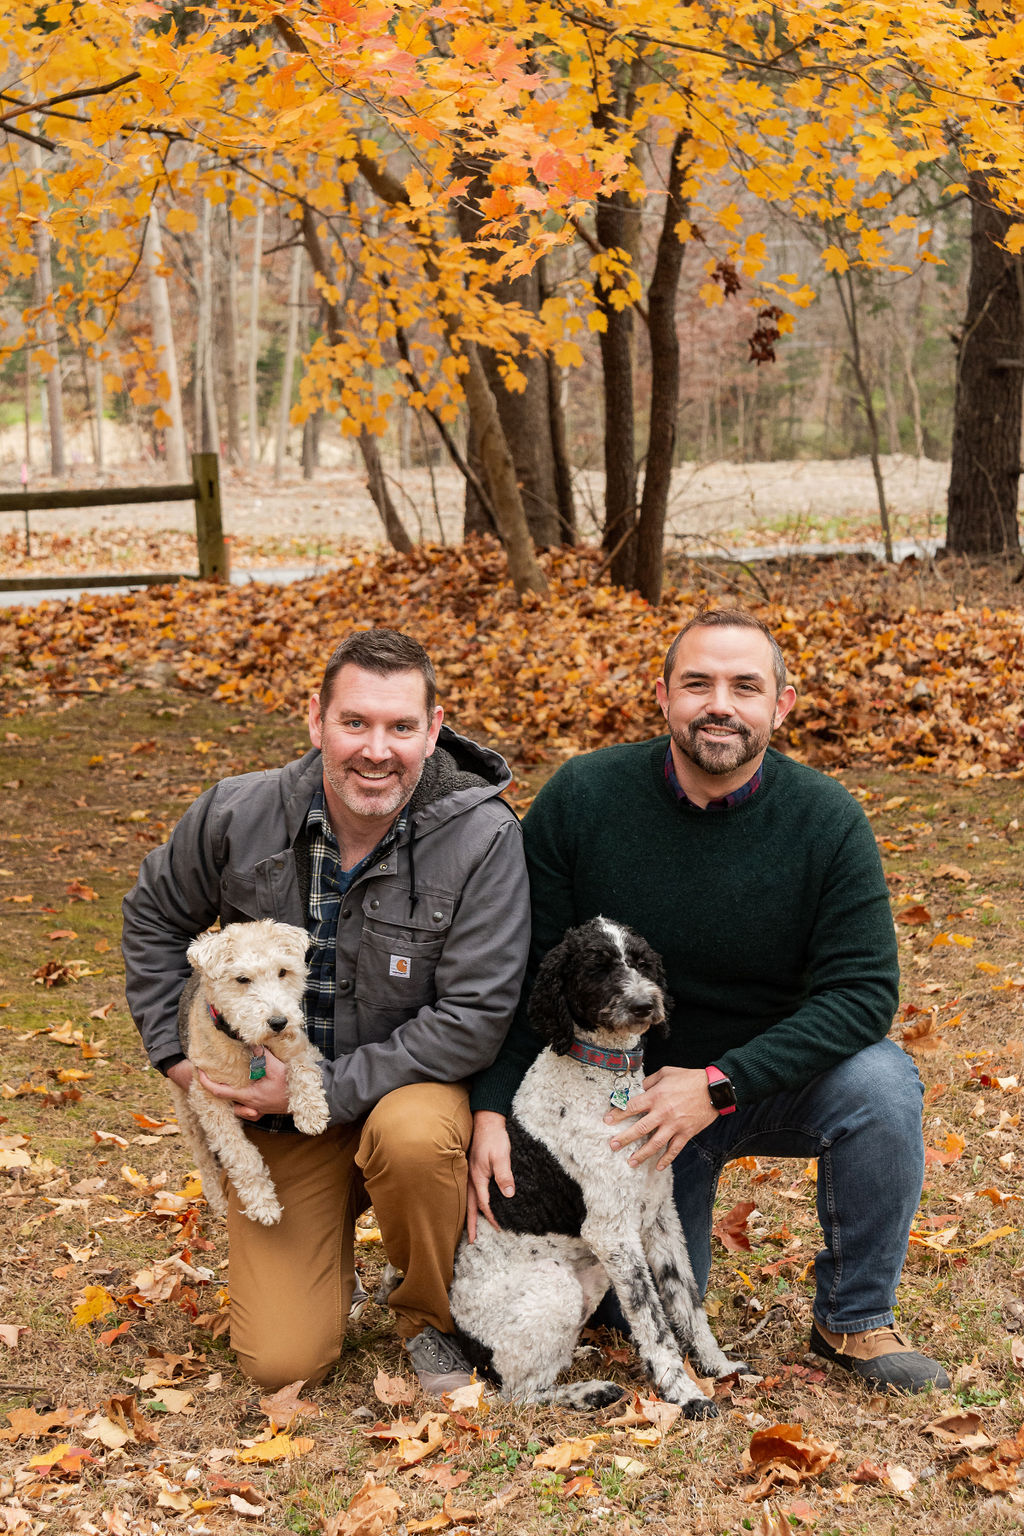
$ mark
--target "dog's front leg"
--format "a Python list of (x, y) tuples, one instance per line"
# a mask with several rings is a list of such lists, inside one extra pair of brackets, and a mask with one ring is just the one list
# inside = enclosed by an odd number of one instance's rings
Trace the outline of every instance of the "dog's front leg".
[(687, 1418), (717, 1416), (717, 1409), (689, 1375), (664, 1309), (638, 1234), (616, 1234), (617, 1240), (609, 1244), (606, 1234), (589, 1230), (586, 1223), (582, 1234), (604, 1266), (629, 1325), (632, 1337), (656, 1390), (664, 1400), (680, 1404)]
[(745, 1362), (730, 1360), (721, 1349), (713, 1335), (700, 1299), (688, 1256), (685, 1238), (675, 1207), (667, 1202), (643, 1235), (645, 1253), (666, 1314), (684, 1353), (692, 1354), (694, 1366), (701, 1376), (717, 1378), (749, 1370)]
[(237, 1117), (228, 1105), (206, 1092), (196, 1080), (189, 1089), (189, 1099), (212, 1151), (220, 1163), (237, 1193), (244, 1214), (250, 1219), (269, 1226), (281, 1220), (282, 1211), (268, 1169), (257, 1149), (248, 1139)]
[(316, 1061), (311, 1061), (307, 1056), (301, 1055), (285, 1062), (290, 1110), (297, 1130), (308, 1135), (318, 1135), (328, 1128), (329, 1121), (329, 1110), (320, 1067)]
[(177, 1122), (195, 1158), (208, 1208), (215, 1218), (223, 1220), (227, 1214), (227, 1205), (221, 1183), (221, 1170), (211, 1151), (200, 1123), (193, 1110), (188, 1091), (168, 1080), (168, 1084), (175, 1107)]

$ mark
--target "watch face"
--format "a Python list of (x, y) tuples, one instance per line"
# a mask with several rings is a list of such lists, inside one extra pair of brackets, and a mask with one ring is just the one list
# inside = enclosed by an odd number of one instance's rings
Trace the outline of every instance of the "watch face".
[(721, 1111), (725, 1109), (735, 1107), (736, 1103), (735, 1091), (731, 1082), (727, 1079), (722, 1079), (709, 1084), (709, 1096), (714, 1109)]

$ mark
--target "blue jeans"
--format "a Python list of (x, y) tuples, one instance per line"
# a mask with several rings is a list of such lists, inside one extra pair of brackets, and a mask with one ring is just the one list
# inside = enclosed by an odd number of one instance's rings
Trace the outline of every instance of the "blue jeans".
[[(825, 1245), (815, 1258), (815, 1319), (833, 1332), (855, 1332), (892, 1324), (894, 1299), (923, 1182), (922, 1086), (912, 1059), (887, 1038), (838, 1064), (805, 1086), (719, 1117), (684, 1148), (673, 1163), (674, 1193), (699, 1291), (703, 1296), (710, 1272), (713, 1208), (721, 1169), (728, 1160), (747, 1155), (817, 1158), (817, 1210)], [(607, 1304), (615, 1298), (606, 1296), (599, 1319), (621, 1328)]]

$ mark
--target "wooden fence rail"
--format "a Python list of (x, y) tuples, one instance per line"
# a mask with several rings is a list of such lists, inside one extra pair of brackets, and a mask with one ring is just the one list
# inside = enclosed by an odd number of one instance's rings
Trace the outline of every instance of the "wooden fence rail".
[(109, 506), (192, 500), (195, 505), (198, 572), (92, 573), (88, 575), (55, 574), (0, 579), (0, 591), (39, 590), (58, 587), (127, 586), (152, 585), (195, 579), (217, 581), (228, 580), (228, 558), (223, 532), (217, 453), (196, 453), (192, 455), (192, 482), (144, 486), (0, 493), (0, 512), (23, 513), (26, 519), (26, 539), (29, 535), (28, 512), (99, 506)]

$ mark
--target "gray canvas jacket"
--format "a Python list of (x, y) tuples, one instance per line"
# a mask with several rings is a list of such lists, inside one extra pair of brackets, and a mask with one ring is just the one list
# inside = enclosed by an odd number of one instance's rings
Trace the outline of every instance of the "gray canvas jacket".
[[(341, 902), (336, 951), (335, 1060), (323, 1065), (332, 1123), (349, 1123), (367, 1113), (387, 1091), (417, 1081), (462, 1081), (492, 1063), (502, 1044), (518, 998), (531, 930), (528, 886), (519, 820), (498, 797), (512, 778), (502, 757), (443, 727), (436, 752), (426, 761), (402, 837), (358, 877)], [(164, 845), (148, 854), (122, 908), (128, 1004), (153, 1065), (164, 1067), (181, 1056), (177, 1025), (177, 1001), (191, 971), (185, 953), (194, 936), (214, 924), (268, 918), (307, 927), (308, 867), (305, 858), (305, 820), (311, 800), (322, 779), (320, 752), (314, 750), (283, 768), (224, 779), (191, 804)], [(392, 956), (412, 957), (410, 966), (394, 966)]]

